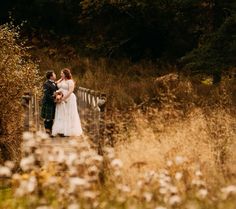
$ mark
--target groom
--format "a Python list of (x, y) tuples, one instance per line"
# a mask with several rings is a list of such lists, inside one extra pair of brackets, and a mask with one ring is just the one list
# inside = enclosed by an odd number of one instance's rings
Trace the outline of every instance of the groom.
[(44, 124), (46, 131), (50, 136), (51, 134), (52, 128), (55, 115), (55, 104), (53, 95), (56, 90), (58, 89), (56, 83), (55, 84), (56, 77), (55, 73), (52, 71), (48, 71), (46, 74), (47, 81), (44, 83), (43, 87), (44, 95), (42, 101), (41, 117), (44, 119)]

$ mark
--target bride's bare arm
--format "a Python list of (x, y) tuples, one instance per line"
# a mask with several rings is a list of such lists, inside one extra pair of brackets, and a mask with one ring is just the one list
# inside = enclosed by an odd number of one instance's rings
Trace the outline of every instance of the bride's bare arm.
[(70, 81), (69, 86), (69, 90), (67, 94), (63, 97), (63, 101), (65, 101), (68, 97), (69, 99), (69, 96), (73, 93), (75, 84), (74, 83), (73, 81)]
[(60, 83), (63, 79), (61, 77), (59, 80), (55, 82), (56, 84)]

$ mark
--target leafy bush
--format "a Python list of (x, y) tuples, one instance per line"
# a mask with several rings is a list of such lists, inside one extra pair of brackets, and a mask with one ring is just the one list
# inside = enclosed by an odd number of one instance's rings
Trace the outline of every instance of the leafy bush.
[(34, 91), (36, 84), (38, 71), (37, 66), (31, 59), (27, 52), (27, 48), (23, 46), (19, 39), (19, 28), (14, 27), (10, 25), (2, 25), (0, 28), (0, 72), (1, 70), (0, 85), (1, 94), (0, 101), (0, 138), (1, 156), (2, 160), (18, 160), (20, 156), (20, 149), (21, 137), (23, 125), (23, 109), (21, 104), (21, 100), (24, 93), (29, 91)]

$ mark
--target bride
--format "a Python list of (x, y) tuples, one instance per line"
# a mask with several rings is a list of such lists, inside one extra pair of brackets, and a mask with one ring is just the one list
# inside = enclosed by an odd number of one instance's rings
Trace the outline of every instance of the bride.
[(61, 91), (63, 95), (61, 102), (57, 103), (56, 107), (54, 123), (52, 129), (52, 135), (55, 136), (58, 134), (66, 136), (79, 136), (83, 133), (82, 129), (80, 119), (78, 112), (76, 98), (75, 94), (73, 93), (75, 85), (70, 71), (70, 70), (66, 68), (61, 71), (61, 79), (57, 81), (58, 91)]

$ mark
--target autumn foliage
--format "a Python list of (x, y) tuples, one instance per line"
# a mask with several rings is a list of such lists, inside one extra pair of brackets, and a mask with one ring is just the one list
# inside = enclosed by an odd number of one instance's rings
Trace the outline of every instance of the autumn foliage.
[(22, 97), (24, 93), (29, 91), (33, 92), (37, 79), (37, 68), (36, 64), (32, 61), (27, 51), (26, 47), (24, 47), (22, 43), (19, 43), (19, 37), (18, 28), (8, 25), (2, 25), (0, 28), (0, 69), (1, 73), (0, 82), (1, 95), (0, 100), (0, 136), (1, 160), (12, 160), (17, 161), (20, 156), (20, 149), (21, 139), (23, 124), (23, 108), (21, 104)]

